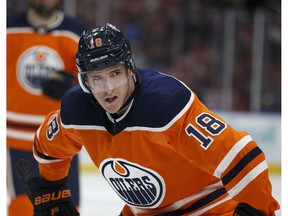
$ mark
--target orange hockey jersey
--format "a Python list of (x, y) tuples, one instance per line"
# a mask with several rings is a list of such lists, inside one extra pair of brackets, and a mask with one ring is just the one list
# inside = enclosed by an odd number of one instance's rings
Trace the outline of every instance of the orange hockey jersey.
[(77, 22), (63, 15), (63, 13), (59, 12), (59, 19), (51, 29), (35, 29), (27, 22), (26, 13), (16, 14), (7, 18), (7, 143), (9, 147), (24, 150), (31, 150), (33, 143), (34, 134), (46, 115), (53, 110), (57, 109), (61, 106), (59, 100), (50, 99), (42, 93), (41, 84), (51, 76), (51, 72), (57, 70), (63, 70), (70, 71), (76, 75), (75, 54), (77, 51), (77, 45), (79, 37), (84, 28)]
[(40, 172), (43, 178), (50, 180), (57, 180), (66, 176), (71, 158), (84, 146), (95, 164), (108, 183), (114, 190), (127, 204), (123, 209), (122, 215), (173, 215), (204, 215), (232, 215), (238, 203), (245, 202), (268, 215), (272, 216), (279, 207), (278, 203), (272, 196), (266, 161), (263, 153), (248, 133), (236, 131), (227, 124), (222, 118), (205, 107), (199, 100), (196, 95), (181, 82), (174, 78), (151, 70), (138, 70), (141, 83), (127, 111), (120, 118), (115, 119), (108, 113), (91, 101), (91, 95), (83, 92), (79, 86), (73, 88), (63, 97), (61, 109), (48, 115), (35, 136), (34, 155), (40, 166)]

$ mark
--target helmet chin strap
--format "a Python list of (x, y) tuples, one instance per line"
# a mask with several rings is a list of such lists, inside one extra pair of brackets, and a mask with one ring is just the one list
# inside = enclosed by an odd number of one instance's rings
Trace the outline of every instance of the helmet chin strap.
[(136, 70), (135, 69), (135, 73), (133, 73), (132, 77), (135, 87), (133, 91), (126, 101), (125, 101), (121, 107), (117, 112), (118, 113), (113, 114), (112, 117), (116, 116), (119, 117), (119, 115), (123, 114), (128, 106), (134, 98), (136, 93), (138, 90), (140, 86), (140, 78)]

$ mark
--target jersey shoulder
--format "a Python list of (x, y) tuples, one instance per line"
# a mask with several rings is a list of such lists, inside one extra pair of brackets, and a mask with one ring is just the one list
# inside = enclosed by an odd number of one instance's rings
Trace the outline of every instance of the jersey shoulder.
[(61, 120), (63, 124), (68, 125), (72, 124), (75, 125), (98, 125), (100, 124), (98, 120), (101, 115), (105, 114), (105, 112), (93, 102), (92, 97), (94, 97), (90, 94), (84, 92), (78, 84), (67, 91), (64, 95), (61, 101), (61, 110), (60, 108), (61, 116)]
[[(150, 70), (139, 70), (139, 74), (141, 81), (141, 85), (140, 90), (138, 94), (135, 99), (134, 110), (136, 114), (135, 119), (139, 120), (134, 123), (140, 126), (162, 127), (169, 123), (173, 119), (188, 107), (193, 101), (194, 93), (186, 86), (180, 81), (173, 77), (156, 71)], [(140, 125), (145, 124), (147, 125)]]
[(85, 26), (78, 20), (69, 16), (65, 15), (64, 16), (63, 20), (61, 24), (54, 29), (57, 30), (64, 30), (71, 31), (79, 36), (81, 35), (85, 28)]
[(18, 13), (14, 13), (7, 16), (7, 28), (22, 27), (31, 27), (29, 23), (27, 22), (26, 13), (24, 12), (20, 12)]

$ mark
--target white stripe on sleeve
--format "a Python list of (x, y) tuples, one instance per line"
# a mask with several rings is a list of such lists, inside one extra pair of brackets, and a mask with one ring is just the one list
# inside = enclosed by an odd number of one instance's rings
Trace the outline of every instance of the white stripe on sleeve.
[(251, 141), (252, 141), (252, 139), (250, 135), (247, 135), (237, 142), (226, 155), (219, 164), (215, 170), (213, 175), (218, 178), (220, 178), (222, 174), (230, 164), (237, 154)]

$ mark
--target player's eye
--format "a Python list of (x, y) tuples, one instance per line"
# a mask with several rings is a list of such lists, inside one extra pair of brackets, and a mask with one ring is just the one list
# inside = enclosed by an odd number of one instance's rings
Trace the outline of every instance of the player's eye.
[(114, 71), (111, 73), (111, 77), (115, 77), (119, 75), (120, 73), (120, 71)]
[(100, 76), (92, 76), (91, 79), (93, 82), (98, 82), (104, 79)]

